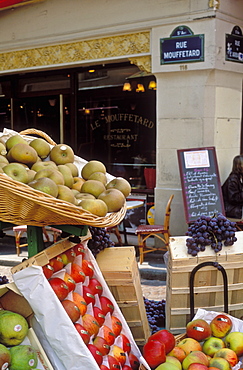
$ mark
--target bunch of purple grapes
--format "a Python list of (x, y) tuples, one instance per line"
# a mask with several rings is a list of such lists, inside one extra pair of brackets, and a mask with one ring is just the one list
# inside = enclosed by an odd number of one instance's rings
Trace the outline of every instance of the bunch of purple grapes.
[(7, 284), (9, 283), (9, 279), (4, 275), (2, 276), (0, 276), (0, 285)]
[(166, 301), (164, 299), (160, 301), (150, 300), (144, 297), (143, 296), (148, 321), (152, 334), (160, 330), (160, 329), (165, 327), (165, 305)]
[(89, 239), (88, 243), (88, 247), (91, 251), (93, 253), (94, 257), (96, 257), (98, 253), (106, 248), (111, 247), (112, 247), (116, 244), (110, 239), (110, 235), (107, 233), (105, 228), (98, 227), (94, 227), (90, 226), (89, 228), (92, 236), (92, 239)]
[(197, 256), (198, 252), (206, 250), (206, 246), (211, 246), (212, 249), (217, 253), (221, 251), (223, 246), (232, 246), (237, 240), (235, 233), (237, 231), (236, 227), (236, 223), (228, 220), (223, 214), (219, 213), (213, 217), (202, 215), (191, 225), (190, 225), (186, 234), (190, 237), (186, 239), (186, 243), (188, 254), (193, 256)]

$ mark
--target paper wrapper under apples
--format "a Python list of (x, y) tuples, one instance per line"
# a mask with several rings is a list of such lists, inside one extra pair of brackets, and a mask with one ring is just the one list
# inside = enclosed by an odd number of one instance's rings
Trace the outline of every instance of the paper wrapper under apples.
[[(32, 266), (15, 273), (13, 276), (14, 281), (19, 290), (29, 303), (34, 313), (34, 318), (32, 324), (35, 331), (43, 347), (55, 370), (99, 370), (98, 366), (64, 310), (61, 304), (44, 275), (40, 266)], [(129, 327), (107, 285), (97, 263), (90, 250), (86, 247), (85, 259), (91, 261), (94, 267), (94, 277), (98, 279), (102, 285), (103, 289), (103, 294), (110, 299), (114, 306), (114, 315), (118, 317), (122, 323), (122, 332), (127, 336), (130, 341), (133, 354), (149, 369), (148, 366), (135, 342)]]
[[(196, 313), (193, 319), (203, 319), (209, 323), (211, 322), (213, 318), (217, 316), (219, 313), (220, 312), (210, 311), (209, 311), (199, 308)], [(232, 332), (236, 331), (243, 332), (243, 321), (228, 314), (227, 315), (229, 316), (233, 323), (231, 331)], [(237, 370), (241, 368), (242, 363), (243, 359), (241, 357), (239, 363), (232, 368), (232, 370)]]

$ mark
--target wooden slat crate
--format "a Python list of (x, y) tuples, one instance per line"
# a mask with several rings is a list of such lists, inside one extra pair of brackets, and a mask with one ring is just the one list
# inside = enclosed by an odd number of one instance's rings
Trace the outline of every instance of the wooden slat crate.
[[(232, 247), (223, 247), (222, 251), (217, 254), (208, 246), (204, 252), (199, 252), (198, 257), (193, 257), (187, 254), (186, 237), (180, 237), (170, 238), (168, 265), (167, 274), (166, 305), (166, 328), (175, 334), (184, 333), (187, 322), (190, 321), (190, 305), (189, 282), (190, 274), (194, 267), (202, 262), (215, 261), (222, 265), (226, 271), (228, 280), (228, 292), (229, 314), (240, 319), (243, 315), (243, 232), (241, 231), (236, 233), (237, 241)], [(223, 278), (221, 272), (216, 268), (212, 266), (208, 266), (202, 268), (196, 272), (194, 282), (194, 301), (195, 313), (198, 307), (219, 312), (224, 311)]]
[(138, 346), (143, 346), (151, 334), (147, 318), (144, 304), (139, 271), (135, 255), (135, 251), (134, 247), (115, 247), (111, 248), (108, 248), (101, 252), (97, 256), (97, 262), (104, 277), (126, 320), (130, 328), (134, 338)]

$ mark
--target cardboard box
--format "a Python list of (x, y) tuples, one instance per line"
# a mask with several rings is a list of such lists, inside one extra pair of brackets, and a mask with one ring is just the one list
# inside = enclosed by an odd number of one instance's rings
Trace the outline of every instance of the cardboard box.
[(37, 368), (45, 370), (54, 370), (34, 330), (31, 326), (31, 319), (33, 316), (33, 312), (31, 307), (24, 297), (21, 294), (14, 283), (8, 283), (10, 284), (0, 285), (0, 308), (11, 311), (20, 314), (26, 318), (30, 326), (28, 332), (27, 336), (21, 344), (27, 344), (31, 346), (36, 349), (38, 358), (38, 363)]
[[(243, 303), (242, 299), (243, 283), (243, 251), (242, 247), (243, 239), (243, 232), (236, 232), (237, 241), (232, 247), (223, 247), (222, 251), (216, 254), (209, 245), (204, 252), (199, 252), (197, 257), (193, 257), (187, 254), (186, 237), (174, 237), (170, 239), (167, 273), (166, 304), (166, 328), (176, 334), (184, 332), (186, 325), (190, 319), (190, 301), (189, 282), (191, 271), (199, 264), (203, 262), (213, 261), (217, 262), (223, 266), (227, 274), (228, 282), (228, 292), (229, 314), (240, 319), (243, 315)], [(198, 308), (202, 308), (219, 312), (224, 311), (223, 278), (221, 272), (216, 268), (212, 266), (207, 266), (197, 271), (195, 275), (194, 286), (194, 299), (195, 313)]]

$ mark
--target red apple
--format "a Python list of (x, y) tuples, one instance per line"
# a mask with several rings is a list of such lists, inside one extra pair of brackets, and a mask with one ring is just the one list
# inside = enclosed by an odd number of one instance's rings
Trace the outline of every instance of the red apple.
[(186, 355), (185, 351), (181, 348), (177, 346), (175, 346), (168, 354), (168, 356), (172, 356), (176, 358), (182, 363), (182, 362), (186, 356)]
[(103, 335), (106, 341), (110, 346), (114, 344), (115, 340), (115, 336), (111, 329), (106, 325), (103, 325), (102, 330), (103, 328)]
[(49, 264), (46, 265), (42, 267), (42, 268), (44, 276), (48, 279), (50, 279), (52, 276), (54, 272), (54, 268)]
[(124, 365), (122, 368), (122, 370), (132, 370), (132, 368), (128, 365)]
[(193, 363), (200, 363), (206, 366), (209, 366), (209, 361), (208, 356), (201, 351), (191, 351), (185, 358), (182, 363), (182, 368), (185, 370), (187, 370), (190, 364)]
[(200, 343), (194, 339), (192, 338), (183, 338), (177, 345), (178, 347), (183, 349), (186, 355), (186, 356), (192, 351), (201, 351), (202, 349), (202, 347)]
[(82, 318), (83, 322), (83, 327), (87, 330), (90, 335), (90, 336), (95, 335), (95, 337), (98, 333), (100, 327), (98, 323), (95, 318), (91, 315), (86, 313)]
[(90, 303), (93, 305), (95, 304), (95, 297), (92, 293), (88, 286), (83, 286), (83, 297), (85, 300), (88, 306), (89, 302)]
[(131, 344), (129, 339), (122, 333), (121, 335), (120, 333), (120, 335), (122, 339), (122, 346), (123, 350), (129, 354), (131, 350)]
[(113, 355), (108, 355), (107, 357), (110, 370), (117, 369), (121, 370), (120, 369), (120, 365), (117, 359), (112, 356)]
[(70, 318), (73, 323), (75, 323), (80, 317), (80, 311), (78, 307), (73, 301), (65, 299), (61, 302), (66, 312)]
[(211, 328), (209, 324), (204, 320), (202, 319), (196, 319), (189, 322), (188, 323), (186, 327), (186, 331), (187, 337), (193, 338), (198, 341), (203, 341), (210, 337), (211, 335)]
[(69, 291), (70, 292), (74, 290), (76, 286), (76, 283), (75, 282), (70, 275), (66, 272), (65, 273), (63, 279), (68, 287)]
[(83, 271), (81, 266), (73, 262), (71, 264), (71, 268), (70, 275), (75, 282), (78, 283), (83, 283), (85, 280), (85, 275)]
[(90, 335), (86, 329), (79, 323), (74, 323), (74, 325), (79, 334), (82, 338), (85, 344), (87, 345), (89, 343), (90, 339)]
[(140, 366), (140, 363), (137, 357), (131, 352), (130, 351), (129, 356), (128, 354), (130, 364), (133, 370), (138, 370)]
[(209, 369), (208, 366), (198, 363), (193, 363), (189, 365), (188, 370), (207, 370)]
[(166, 354), (170, 352), (174, 347), (176, 342), (175, 339), (174, 335), (169, 331), (165, 329), (162, 329), (153, 334), (148, 338), (148, 341), (153, 340), (160, 341), (158, 342), (163, 342), (165, 345), (165, 350)]
[(102, 310), (99, 307), (95, 306), (93, 308), (93, 314), (95, 318), (101, 327), (104, 324), (105, 320), (105, 315), (104, 315)]
[(121, 366), (125, 365), (126, 359), (126, 355), (123, 349), (116, 345), (114, 345), (113, 344), (112, 349), (111, 355), (118, 361)]
[(54, 268), (54, 272), (60, 271), (64, 266), (62, 259), (60, 256), (56, 256), (58, 257), (52, 258), (49, 262), (49, 264)]
[(100, 298), (100, 302), (101, 308), (105, 316), (109, 311), (112, 316), (114, 310), (114, 306), (110, 299), (105, 296), (101, 296)]
[(100, 367), (100, 370), (110, 370), (110, 368), (109, 368), (105, 365), (102, 364)]
[(239, 358), (242, 354), (243, 356), (243, 333), (241, 332), (231, 332), (225, 337), (224, 341), (227, 347), (234, 351)]
[(154, 341), (150, 341), (146, 342), (143, 348), (143, 356), (151, 368), (155, 368), (166, 361), (165, 346), (166, 345), (162, 342), (158, 342), (160, 341), (152, 340)]
[(87, 304), (84, 299), (80, 294), (76, 292), (72, 292), (72, 296), (73, 300), (78, 307), (80, 311), (81, 316), (82, 316), (86, 313), (87, 309)]
[(88, 286), (91, 291), (93, 295), (98, 294), (98, 296), (101, 296), (103, 292), (103, 288), (100, 282), (95, 278), (90, 278)]
[(100, 336), (96, 336), (93, 341), (93, 343), (104, 357), (106, 355), (110, 352), (110, 347), (104, 338)]
[(230, 331), (232, 327), (232, 322), (230, 318), (230, 317), (225, 314), (220, 314), (215, 317), (214, 318), (210, 323), (211, 330), (214, 337), (222, 338), (226, 336)]
[(55, 277), (48, 280), (52, 288), (60, 301), (64, 300), (67, 296), (69, 292), (68, 286), (66, 285), (65, 281), (60, 278), (56, 277)]
[(88, 344), (87, 346), (91, 353), (98, 365), (99, 366), (101, 365), (103, 361), (103, 357), (101, 353), (98, 350), (93, 344)]
[(74, 252), (73, 248), (71, 248), (61, 254), (60, 255), (60, 256), (62, 259), (64, 265), (68, 265), (66, 264), (73, 262), (76, 256), (75, 252)]
[(116, 317), (115, 316), (111, 316), (112, 326), (111, 328), (116, 337), (121, 334), (122, 328), (122, 324), (120, 320)]
[(87, 259), (83, 259), (82, 262), (82, 269), (86, 276), (92, 277), (94, 274), (94, 268), (91, 262), (86, 260)]
[(84, 257), (85, 252), (85, 248), (83, 244), (81, 243), (79, 243), (74, 246), (73, 247), (74, 253), (77, 255), (75, 256), (82, 255)]
[(211, 337), (204, 341), (204, 342), (202, 346), (202, 350), (205, 354), (210, 356), (213, 357), (215, 353), (219, 350), (223, 348), (225, 348), (225, 344), (223, 340), (221, 338)]
[(219, 350), (214, 354), (214, 357), (220, 357), (224, 358), (228, 361), (232, 368), (233, 367), (239, 362), (239, 361), (238, 357), (234, 351), (229, 348), (223, 348)]

